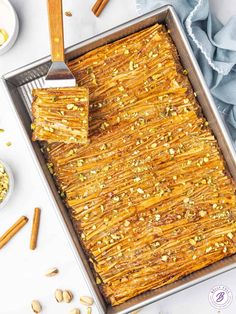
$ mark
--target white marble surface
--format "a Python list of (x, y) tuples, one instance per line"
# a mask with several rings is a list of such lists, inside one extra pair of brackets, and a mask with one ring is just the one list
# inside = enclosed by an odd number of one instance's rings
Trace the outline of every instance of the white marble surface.
[[(43, 305), (43, 313), (56, 314), (66, 314), (72, 308), (79, 304), (78, 300), (80, 295), (89, 294), (88, 290), (63, 233), (62, 228), (57, 219), (21, 134), (20, 129), (0, 86), (0, 127), (6, 130), (0, 137), (0, 158), (8, 162), (14, 172), (16, 181), (14, 195), (9, 203), (0, 213), (0, 235), (21, 215), (26, 215), (32, 220), (34, 206), (42, 207), (42, 220), (39, 238), (38, 249), (32, 252), (28, 250), (31, 222), (0, 252), (0, 314), (31, 314), (30, 303), (32, 299), (39, 299)], [(5, 55), (0, 57), (0, 75), (49, 54), (46, 6), (46, 1), (36, 0), (11, 0), (18, 13), (20, 21), (20, 35), (14, 47)], [(110, 4), (99, 19), (95, 18), (90, 12), (90, 8), (94, 0), (64, 0), (64, 10), (71, 10), (74, 17), (65, 17), (66, 47), (118, 24), (136, 17), (135, 0), (112, 0)], [(142, 310), (141, 314), (209, 314), (218, 313), (210, 305), (208, 301), (208, 294), (211, 288), (217, 284), (223, 284), (227, 286), (233, 291), (234, 297), (233, 303), (228, 309), (220, 312), (226, 314), (234, 314), (236, 310), (236, 269), (227, 273), (167, 298)], [(225, 22), (231, 14), (236, 13), (236, 5), (235, 0), (211, 0), (213, 9), (220, 18)], [(54, 301), (53, 294), (55, 288), (70, 289), (75, 293), (75, 298), (72, 304), (58, 304)], [(43, 273), (50, 266), (57, 266), (60, 270), (60, 275), (53, 278), (44, 278)], [(11, 147), (4, 146), (7, 141), (13, 142)], [(93, 313), (97, 313), (95, 306)], [(84, 308), (81, 313), (85, 313)]]

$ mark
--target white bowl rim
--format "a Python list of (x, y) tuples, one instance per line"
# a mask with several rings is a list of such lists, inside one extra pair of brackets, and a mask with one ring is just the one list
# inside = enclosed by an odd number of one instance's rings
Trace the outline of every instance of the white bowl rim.
[[(6, 5), (9, 9), (13, 18), (14, 23), (13, 28), (14, 30), (18, 29), (18, 18), (16, 14), (16, 12), (9, 0), (0, 0), (2, 2), (6, 4)], [(11, 41), (12, 38), (14, 38), (15, 34), (13, 30), (12, 34), (10, 34), (8, 38), (3, 44), (3, 45), (0, 46), (0, 51), (6, 47)]]
[(1, 209), (6, 205), (10, 198), (12, 194), (14, 186), (14, 179), (12, 171), (8, 164), (0, 159), (0, 164), (2, 164), (9, 178), (9, 188), (7, 193), (5, 197), (1, 203), (0, 201), (0, 209)]

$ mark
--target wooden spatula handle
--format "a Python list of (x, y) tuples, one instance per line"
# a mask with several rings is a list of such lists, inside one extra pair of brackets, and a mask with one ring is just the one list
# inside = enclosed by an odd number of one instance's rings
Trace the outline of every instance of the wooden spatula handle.
[(62, 2), (62, 0), (48, 0), (48, 6), (49, 28), (50, 32), (51, 50), (52, 60), (53, 62), (58, 61), (64, 61), (64, 40), (63, 23)]

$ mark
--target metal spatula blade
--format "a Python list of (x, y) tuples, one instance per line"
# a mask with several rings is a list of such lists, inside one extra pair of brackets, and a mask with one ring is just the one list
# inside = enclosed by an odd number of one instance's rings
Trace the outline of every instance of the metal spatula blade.
[(53, 87), (51, 88), (58, 87), (71, 87), (76, 86), (76, 82), (75, 78), (68, 67), (64, 62), (60, 62), (56, 61), (58, 62), (53, 62), (49, 70), (45, 79), (45, 87), (48, 88)]
[(62, 4), (62, 0), (48, 0), (48, 14), (49, 20), (50, 38), (51, 46), (52, 64), (45, 79), (45, 87), (48, 88), (53, 87), (51, 88), (60, 87), (71, 87), (76, 86), (76, 82), (75, 78), (65, 62), (64, 53), (64, 40), (63, 23)]

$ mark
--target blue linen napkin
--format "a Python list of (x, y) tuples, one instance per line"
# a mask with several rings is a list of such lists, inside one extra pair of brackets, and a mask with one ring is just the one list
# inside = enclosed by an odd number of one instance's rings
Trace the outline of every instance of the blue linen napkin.
[(215, 102), (220, 112), (223, 113), (233, 139), (236, 140), (236, 16), (232, 17), (225, 26), (210, 12), (208, 0), (136, 0), (138, 14), (142, 14), (164, 5), (170, 4), (174, 7), (183, 25), (195, 55), (197, 59), (207, 84), (215, 100)]

